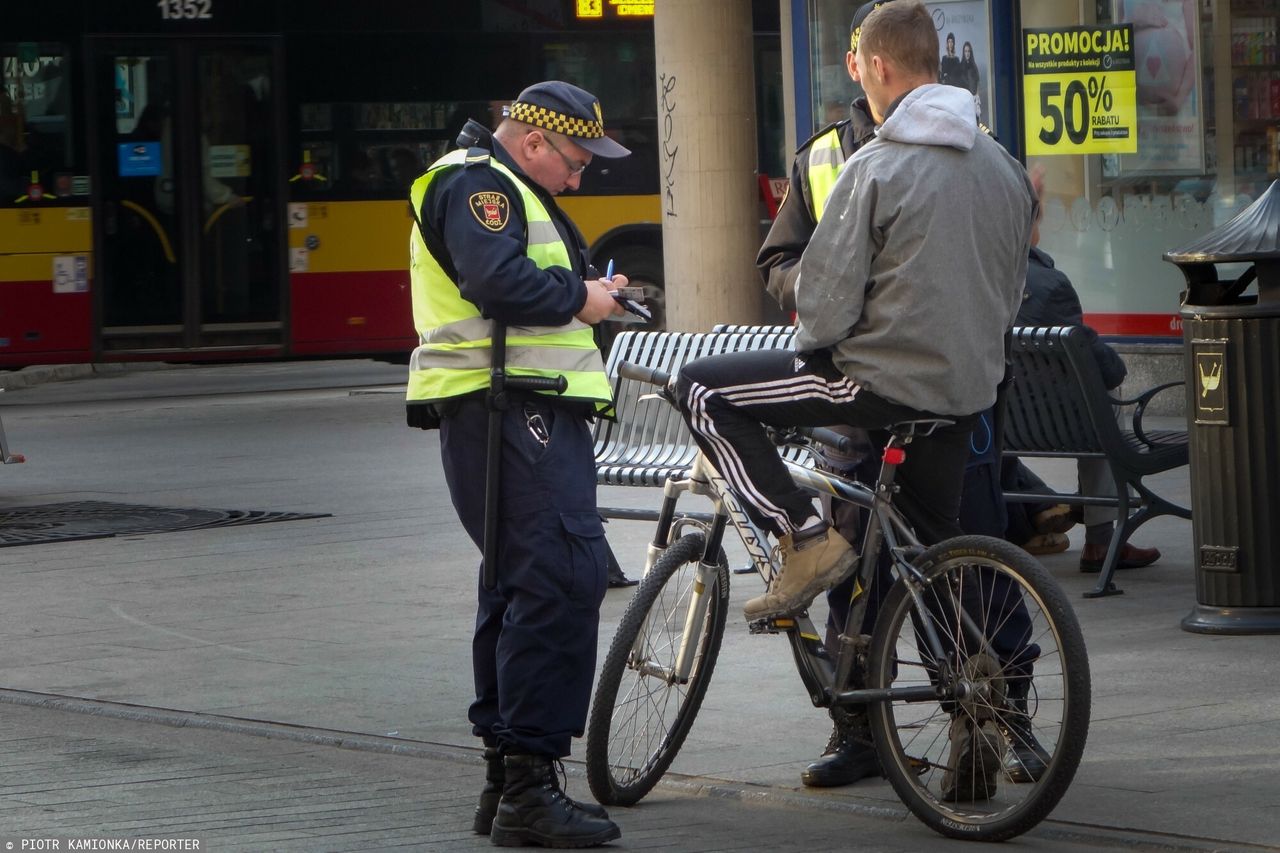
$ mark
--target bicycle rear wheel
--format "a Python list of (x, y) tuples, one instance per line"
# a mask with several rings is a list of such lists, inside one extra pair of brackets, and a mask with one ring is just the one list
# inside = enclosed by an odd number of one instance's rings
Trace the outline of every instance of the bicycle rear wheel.
[[(711, 577), (700, 592), (708, 600), (705, 616), (686, 636), (686, 621), (706, 543), (705, 534), (695, 531), (674, 542), (646, 574), (625, 611), (603, 665), (587, 727), (586, 766), (590, 789), (598, 801), (607, 805), (633, 805), (648, 793), (670, 766), (689, 731), (707, 689), (722, 640), (728, 609), (729, 575), (725, 553), (720, 550)], [(674, 673), (680, 650), (687, 642), (695, 655), (687, 679), (679, 679)]]
[(950, 666), (963, 690), (955, 699), (877, 702), (870, 707), (871, 725), (884, 772), (901, 799), (919, 819), (943, 836), (997, 842), (1023, 833), (1045, 818), (1064, 795), (1078, 767), (1087, 735), (1091, 696), (1087, 652), (1072, 606), (1058, 584), (1034, 558), (1007, 542), (981, 535), (952, 538), (927, 550), (915, 563), (926, 579), (918, 607), (904, 579), (897, 582), (885, 599), (873, 633), (868, 679), (871, 687), (938, 686), (940, 666), (925, 641), (926, 623), (935, 630)]

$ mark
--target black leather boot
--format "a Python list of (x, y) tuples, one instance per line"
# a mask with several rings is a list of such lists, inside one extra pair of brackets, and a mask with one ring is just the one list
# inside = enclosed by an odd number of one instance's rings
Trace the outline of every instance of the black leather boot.
[[(505, 770), (504, 761), (498, 749), (493, 747), (486, 747), (483, 754), (486, 765), (485, 783), (482, 788), (473, 823), (473, 832), (482, 835), (489, 835), (492, 823), (496, 814), (505, 782)], [(585, 803), (569, 800), (578, 808), (596, 817), (608, 819), (608, 814), (603, 806), (593, 803)]]
[(1027, 714), (1031, 678), (1015, 678), (1008, 681), (1007, 710), (997, 715), (997, 725), (1009, 746), (1004, 763), (1005, 772), (1014, 783), (1027, 783), (1039, 780), (1046, 770), (1051, 757), (1035, 737), (1031, 717)]
[(611, 548), (607, 549), (607, 585), (609, 589), (618, 588), (623, 588), (639, 584), (639, 580), (630, 579), (625, 574)]
[(535, 755), (506, 755), (505, 760), (505, 781), (502, 794), (490, 832), (491, 843), (496, 846), (521, 846), (529, 844), (553, 848), (581, 848), (598, 846), (621, 837), (620, 828), (606, 817), (597, 816), (567, 797), (562, 791), (554, 760), (548, 757)]
[(501, 798), (505, 777), (503, 758), (496, 747), (486, 747), (483, 754), (486, 765), (485, 782), (482, 788), (473, 823), (473, 832), (482, 835), (488, 835)]
[(876, 754), (866, 712), (859, 710), (848, 712), (837, 712), (833, 731), (825, 751), (819, 759), (808, 765), (801, 775), (802, 784), (809, 787), (835, 787), (851, 784), (864, 778), (882, 775), (880, 763)]

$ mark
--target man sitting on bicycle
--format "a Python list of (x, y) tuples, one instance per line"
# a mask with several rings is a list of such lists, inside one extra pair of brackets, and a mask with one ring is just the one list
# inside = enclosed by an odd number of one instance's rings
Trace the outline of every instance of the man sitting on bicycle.
[[(964, 90), (937, 84), (938, 41), (931, 15), (919, 1), (886, 4), (865, 19), (856, 58), (861, 80), (879, 130), (877, 138), (856, 151), (843, 168), (803, 258), (796, 288), (796, 351), (758, 351), (695, 360), (681, 371), (675, 392), (696, 441), (741, 499), (752, 520), (778, 537), (782, 566), (766, 593), (748, 601), (743, 611), (750, 622), (803, 610), (818, 593), (845, 578), (857, 558), (851, 544), (824, 521), (811, 498), (795, 485), (768, 438), (764, 426), (819, 426), (840, 423), (875, 429), (906, 420), (943, 417), (955, 422), (914, 443), (899, 474), (897, 503), (926, 545), (961, 533), (957, 519), (970, 435), (979, 413), (991, 406), (1004, 371), (1003, 340), (1016, 315), (1026, 271), (1030, 233), (1037, 202), (1025, 169), (973, 122), (972, 100)], [(964, 204), (973, 215), (956, 216), (956, 205)]]

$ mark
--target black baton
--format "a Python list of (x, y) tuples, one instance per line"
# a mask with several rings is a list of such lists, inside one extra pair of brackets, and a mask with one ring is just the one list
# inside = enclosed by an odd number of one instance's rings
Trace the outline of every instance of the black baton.
[(505, 370), (506, 325), (494, 320), (491, 341), (490, 385), (486, 398), (488, 421), (482, 584), (489, 591), (496, 587), (496, 568), (498, 553), (499, 508), (503, 413), (508, 405), (507, 390), (549, 390), (561, 395), (568, 388), (565, 376), (545, 377), (507, 376)]

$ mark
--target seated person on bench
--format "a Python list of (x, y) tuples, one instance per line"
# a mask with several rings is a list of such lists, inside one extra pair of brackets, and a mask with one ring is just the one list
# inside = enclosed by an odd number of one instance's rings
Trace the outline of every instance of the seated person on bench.
[[(1119, 387), (1127, 373), (1126, 366), (1114, 349), (1099, 339), (1095, 331), (1084, 324), (1080, 299), (1069, 278), (1054, 266), (1053, 258), (1039, 248), (1039, 214), (1033, 228), (1025, 291), (1015, 322), (1020, 326), (1080, 326), (1085, 329), (1106, 387), (1109, 391)], [(1009, 503), (1009, 523), (1005, 537), (1034, 553), (1052, 553), (1065, 550), (1069, 544), (1063, 534), (1072, 526), (1072, 511), (1066, 505)], [(1116, 507), (1084, 506), (1083, 519), (1086, 529), (1079, 565), (1081, 572), (1100, 572), (1118, 514)], [(1114, 495), (1116, 486), (1104, 459), (1080, 459), (1077, 464), (1081, 494)], [(1002, 484), (1005, 491), (1052, 492), (1043, 481), (1014, 457), (1003, 459)], [(1157, 548), (1142, 548), (1126, 542), (1119, 553), (1117, 569), (1145, 568), (1162, 556)], [(1033, 182), (1039, 194), (1042, 181), (1038, 174)]]

